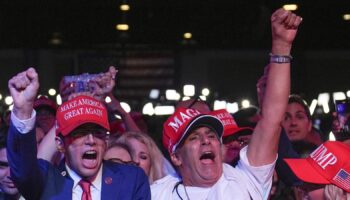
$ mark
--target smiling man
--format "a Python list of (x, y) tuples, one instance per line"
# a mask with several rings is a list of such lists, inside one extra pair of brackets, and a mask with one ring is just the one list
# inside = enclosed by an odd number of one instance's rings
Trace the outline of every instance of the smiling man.
[(142, 169), (133, 166), (125, 165), (102, 161), (106, 148), (106, 138), (109, 127), (107, 111), (103, 104), (94, 98), (87, 96), (78, 96), (66, 102), (59, 107), (56, 114), (56, 141), (58, 150), (65, 155), (65, 160), (57, 167), (42, 159), (36, 160), (36, 144), (34, 126), (36, 113), (33, 109), (33, 105), (39, 86), (38, 75), (33, 68), (29, 69), (14, 76), (8, 83), (9, 88), (14, 101), (14, 107), (11, 116), (11, 123), (8, 140), (8, 151), (9, 163), (11, 170), (11, 176), (18, 187), (22, 195), (28, 200), (32, 199), (57, 200), (63, 199), (84, 200), (100, 199), (104, 200), (121, 199), (150, 199), (150, 192), (148, 180)]
[(273, 171), (277, 156), (279, 134), (281, 130), (280, 125), (287, 105), (290, 86), (290, 63), (292, 58), (290, 54), (292, 43), (296, 35), (298, 26), (301, 22), (301, 18), (286, 10), (280, 9), (271, 15), (272, 37), (272, 47), (270, 57), (270, 70), (267, 79), (266, 90), (262, 107), (262, 116), (253, 133), (249, 145), (240, 151), (240, 160), (235, 168), (223, 163), (221, 151), (221, 139), (223, 132), (223, 125), (219, 119), (209, 114), (202, 114), (196, 110), (188, 108), (180, 108), (163, 124), (163, 144), (170, 154), (171, 159), (178, 171), (180, 177), (169, 175), (157, 181), (151, 186), (152, 194), (152, 199), (191, 199), (202, 200), (206, 199), (215, 200), (232, 199), (247, 200), (252, 199), (256, 200), (267, 199), (271, 188)]

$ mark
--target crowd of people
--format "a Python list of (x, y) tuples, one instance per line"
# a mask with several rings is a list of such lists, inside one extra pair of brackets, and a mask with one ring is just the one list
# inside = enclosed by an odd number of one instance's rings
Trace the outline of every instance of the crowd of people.
[[(60, 81), (60, 91), (63, 101), (60, 106), (45, 96), (37, 96), (39, 88), (39, 75), (33, 67), (19, 73), (9, 80), (8, 85), (14, 104), (7, 125), (0, 129), (0, 199), (53, 200), (71, 199), (75, 200), (120, 199), (175, 199), (217, 200), (226, 199), (258, 200), (275, 199), (326, 199), (337, 200), (350, 199), (350, 141), (350, 137), (342, 137), (337, 142), (322, 141), (319, 133), (312, 126), (312, 118), (308, 106), (299, 95), (290, 95), (291, 48), (303, 18), (281, 8), (275, 11), (271, 17), (272, 43), (270, 60), (257, 84), (258, 106), (240, 110), (232, 115), (224, 109), (212, 110), (210, 105), (198, 98), (178, 102), (174, 113), (163, 123), (162, 142), (163, 146), (158, 146), (147, 129), (147, 125), (139, 114), (126, 112), (113, 94), (118, 71), (113, 67), (95, 76), (83, 87), (77, 87), (74, 82)], [(335, 119), (333, 131), (337, 134), (341, 129)], [(103, 100), (108, 96), (112, 99), (108, 104)], [(119, 114), (121, 119), (115, 119), (114, 114)]]

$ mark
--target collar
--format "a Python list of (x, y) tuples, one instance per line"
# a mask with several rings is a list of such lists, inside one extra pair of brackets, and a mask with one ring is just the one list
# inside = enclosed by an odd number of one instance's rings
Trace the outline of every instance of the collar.
[[(91, 182), (92, 186), (99, 191), (101, 191), (102, 183), (102, 173), (103, 163), (102, 163), (100, 168), (95, 179)], [(65, 165), (68, 173), (73, 180), (74, 181), (73, 188), (74, 190), (77, 187), (79, 182), (82, 178), (73, 170), (66, 164)]]

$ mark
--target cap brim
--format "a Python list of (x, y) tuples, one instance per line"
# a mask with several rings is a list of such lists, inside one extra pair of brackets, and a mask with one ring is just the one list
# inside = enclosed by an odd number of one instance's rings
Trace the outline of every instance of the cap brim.
[(224, 128), (222, 122), (218, 118), (211, 115), (199, 115), (199, 116), (193, 119), (187, 126), (179, 141), (174, 145), (172, 151), (174, 152), (177, 147), (187, 136), (190, 133), (196, 128), (203, 126), (206, 126), (213, 129), (216, 133), (221, 143), (221, 136), (222, 138)]
[(231, 136), (232, 135), (249, 135), (253, 133), (254, 129), (253, 129), (249, 127), (236, 127), (238, 128), (227, 129), (227, 133), (228, 134), (224, 133), (223, 137)]
[(56, 134), (62, 133), (61, 134), (64, 136), (66, 136), (70, 134), (73, 130), (82, 125), (85, 124), (89, 123), (96, 124), (102, 127), (103, 129), (104, 127), (107, 131), (111, 131), (110, 130), (109, 124), (108, 124), (97, 122), (93, 120), (83, 120), (79, 121), (71, 125), (64, 129), (58, 131), (60, 132)]
[(318, 184), (332, 184), (328, 180), (318, 173), (316, 169), (311, 165), (307, 159), (284, 159), (284, 160), (292, 170), (297, 177), (302, 180), (306, 182)]

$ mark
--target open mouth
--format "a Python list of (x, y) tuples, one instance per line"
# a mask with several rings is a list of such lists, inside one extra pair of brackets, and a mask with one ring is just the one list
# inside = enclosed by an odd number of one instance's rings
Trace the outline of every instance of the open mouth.
[(210, 151), (205, 151), (207, 152), (203, 152), (200, 157), (200, 161), (204, 162), (205, 163), (210, 163), (214, 162), (215, 156), (215, 154), (214, 153)]
[(98, 164), (97, 155), (97, 151), (93, 150), (88, 150), (90, 151), (87, 151), (83, 154), (82, 159), (82, 163), (84, 167), (88, 169), (92, 169), (96, 168)]
[(91, 151), (88, 151), (83, 154), (83, 159), (94, 160), (97, 158), (97, 152), (93, 150), (89, 150)]

